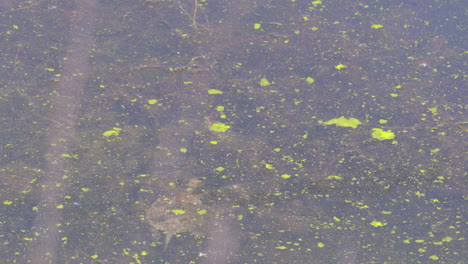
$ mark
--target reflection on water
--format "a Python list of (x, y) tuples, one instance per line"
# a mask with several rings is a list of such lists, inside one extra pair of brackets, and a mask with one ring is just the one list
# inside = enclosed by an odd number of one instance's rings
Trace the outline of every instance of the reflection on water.
[[(67, 4), (50, 6), (44, 1), (12, 7), (1, 6), (0, 18), (7, 29), (2, 33), (2, 91), (0, 95), (2, 154), (1, 166), (2, 258), (14, 262), (25, 262), (25, 254), (35, 250), (38, 206), (55, 193), (58, 206), (53, 209), (63, 216), (57, 225), (56, 249), (45, 247), (37, 254), (49, 254), (58, 263), (311, 263), (410, 263), (434, 261), (456, 263), (461, 261), (463, 213), (464, 139), (466, 131), (466, 93), (463, 88), (463, 49), (456, 32), (440, 31), (448, 25), (431, 22), (443, 20), (458, 23), (456, 11), (441, 12), (452, 7), (445, 4), (367, 3), (320, 2), (260, 3), (253, 1), (172, 1), (98, 3), (93, 9), (102, 16), (88, 21), (94, 45), (81, 51), (84, 35), (78, 32), (75, 41), (68, 40), (77, 24), (74, 7)], [(66, 86), (85, 91), (65, 97), (77, 108), (68, 108), (51, 101), (65, 95), (56, 88), (61, 86), (60, 80), (68, 75), (86, 79), (84, 83), (72, 82)], [(77, 51), (89, 60), (87, 72), (66, 72), (67, 63)], [(49, 184), (47, 168), (54, 164), (68, 164), (57, 174), (66, 184)], [(55, 160), (47, 149), (58, 144), (66, 145)], [(65, 135), (55, 143), (45, 136), (58, 129)], [(71, 109), (76, 119), (64, 116)]]

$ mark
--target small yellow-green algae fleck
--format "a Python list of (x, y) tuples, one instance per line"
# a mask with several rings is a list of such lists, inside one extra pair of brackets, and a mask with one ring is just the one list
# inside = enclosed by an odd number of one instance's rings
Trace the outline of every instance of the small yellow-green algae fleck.
[(218, 141), (210, 141), (210, 144), (215, 145), (219, 144), (218, 143)]
[(381, 227), (387, 225), (387, 223), (383, 223), (379, 221), (375, 221), (375, 220), (373, 221), (369, 224), (375, 227)]
[(438, 107), (434, 107), (432, 108), (427, 109), (434, 115), (437, 115)]
[(441, 240), (444, 242), (450, 242), (454, 239), (451, 237), (446, 237)]
[(267, 86), (271, 84), (266, 78), (262, 78), (259, 83), (261, 87), (262, 86), (263, 88), (263, 86)]
[(220, 112), (224, 111), (225, 107), (223, 106), (216, 106), (216, 111)]
[(157, 103), (159, 101), (156, 99), (150, 99), (146, 102), (148, 102), (148, 104), (153, 105)]
[(80, 189), (84, 192), (86, 192), (90, 191), (90, 188), (86, 188), (84, 187)]
[(421, 197), (425, 197), (425, 194), (420, 192), (421, 191), (416, 191), (415, 194), (416, 196)]
[(311, 84), (315, 82), (315, 80), (311, 77), (307, 77), (306, 79), (307, 83)]
[(395, 93), (390, 93), (390, 96), (393, 97), (398, 97), (399, 95)]
[(114, 135), (119, 135), (119, 132), (118, 131), (110, 130), (109, 131), (105, 131), (103, 134), (103, 136), (108, 137)]
[(61, 204), (59, 205), (57, 205), (56, 208), (58, 209), (62, 209), (65, 207)]
[(97, 254), (95, 254), (91, 256), (91, 258), (96, 259), (100, 256)]
[(322, 1), (321, 0), (317, 0), (312, 2), (313, 5), (317, 5), (322, 4)]
[(280, 176), (284, 179), (288, 179), (292, 176), (288, 174), (284, 174)]
[(277, 246), (276, 249), (284, 250), (288, 248), (285, 246)]
[(5, 200), (3, 203), (6, 205), (11, 205), (13, 202), (9, 200)]
[(260, 29), (261, 28), (261, 24), (259, 23), (255, 23), (254, 25), (254, 29)]
[(123, 129), (115, 127), (114, 126), (113, 130), (111, 130), (103, 132), (103, 136), (108, 137), (113, 136), (117, 136), (119, 135), (121, 130)]
[(347, 66), (343, 64), (339, 64), (335, 66), (335, 69), (339, 70), (342, 69), (347, 68)]
[(381, 118), (378, 122), (381, 124), (384, 124), (388, 122), (388, 120), (382, 119)]
[(223, 91), (222, 91), (215, 89), (209, 89), (208, 92), (208, 94), (212, 95), (217, 94), (223, 94)]
[(212, 131), (217, 132), (226, 132), (230, 127), (230, 126), (223, 123), (218, 122), (213, 124), (212, 124), (209, 129)]
[(377, 128), (373, 128), (372, 131), (372, 137), (379, 140), (390, 140), (395, 138), (395, 135), (391, 130), (385, 131), (383, 129)]
[(187, 148), (180, 148), (180, 152), (185, 153), (187, 153)]
[(225, 170), (225, 168), (223, 167), (218, 167), (216, 168), (215, 169), (215, 170), (221, 172)]
[(207, 210), (201, 209), (203, 210), (198, 210), (197, 213), (199, 215), (203, 215), (207, 213)]
[(377, 29), (381, 28), (384, 26), (380, 24), (374, 24), (370, 26), (372, 27), (370, 28)]
[(270, 169), (274, 169), (274, 166), (270, 164), (265, 164), (265, 168)]
[(328, 176), (326, 179), (330, 180), (334, 179), (335, 180), (343, 180), (343, 177), (334, 175), (330, 175), (332, 176)]
[(429, 259), (434, 260), (439, 260), (439, 257), (436, 255), (431, 255), (429, 258)]
[(341, 116), (341, 117), (333, 119), (330, 120), (323, 123), (325, 125), (331, 125), (335, 124), (336, 126), (345, 127), (350, 127), (355, 128), (362, 123), (357, 119), (355, 118), (349, 118), (349, 119), (343, 116)]
[(317, 247), (322, 248), (326, 245), (325, 244), (321, 242), (319, 242), (318, 244), (317, 242)]
[(173, 212), (171, 213), (175, 213), (173, 214), (177, 215), (185, 214), (185, 211), (181, 209), (175, 209), (171, 211)]

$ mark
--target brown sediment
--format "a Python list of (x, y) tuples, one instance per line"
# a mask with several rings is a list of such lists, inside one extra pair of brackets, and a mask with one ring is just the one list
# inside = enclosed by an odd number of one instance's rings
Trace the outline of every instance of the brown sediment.
[(54, 92), (50, 99), (52, 109), (49, 116), (50, 123), (47, 138), (48, 149), (46, 155), (45, 175), (40, 184), (40, 198), (31, 234), (32, 240), (30, 251), (26, 257), (30, 263), (57, 263), (57, 251), (61, 242), (60, 233), (62, 226), (62, 212), (64, 204), (64, 197), (68, 191), (69, 181), (73, 177), (74, 171), (68, 159), (64, 154), (68, 154), (73, 146), (76, 135), (76, 126), (79, 121), (78, 113), (81, 107), (81, 98), (89, 76), (89, 67), (88, 63), (89, 53), (93, 45), (93, 37), (95, 16), (94, 11), (97, 0), (81, 0), (76, 2), (76, 12), (71, 19), (69, 51), (63, 60), (61, 76), (60, 80), (54, 83)]

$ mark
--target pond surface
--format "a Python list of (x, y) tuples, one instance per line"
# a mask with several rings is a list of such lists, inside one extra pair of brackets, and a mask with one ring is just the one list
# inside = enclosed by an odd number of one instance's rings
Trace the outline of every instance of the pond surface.
[(1, 257), (9, 263), (430, 263), (462, 263), (466, 254), (466, 152), (467, 113), (465, 5), (460, 1), (397, 2), (393, 1), (203, 1), (199, 0), (105, 1), (87, 0), (66, 2), (40, 0), (0, 2), (1, 81), (0, 102), (0, 225)]

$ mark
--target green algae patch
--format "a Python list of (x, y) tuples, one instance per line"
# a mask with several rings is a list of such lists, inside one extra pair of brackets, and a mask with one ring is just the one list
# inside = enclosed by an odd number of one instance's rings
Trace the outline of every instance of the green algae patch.
[(343, 116), (341, 116), (341, 117), (333, 119), (330, 120), (323, 123), (325, 125), (331, 125), (335, 124), (337, 126), (343, 127), (347, 127), (358, 128), (356, 127), (362, 123), (357, 119), (355, 118), (349, 118), (349, 119)]
[(395, 135), (391, 130), (385, 131), (383, 129), (377, 128), (373, 128), (372, 131), (372, 137), (379, 140), (383, 141), (384, 140), (390, 140), (395, 138)]
[(209, 129), (211, 130), (209, 131), (220, 132), (226, 132), (230, 127), (230, 126), (223, 123), (217, 122), (219, 123), (215, 123), (211, 125)]

